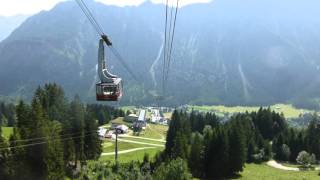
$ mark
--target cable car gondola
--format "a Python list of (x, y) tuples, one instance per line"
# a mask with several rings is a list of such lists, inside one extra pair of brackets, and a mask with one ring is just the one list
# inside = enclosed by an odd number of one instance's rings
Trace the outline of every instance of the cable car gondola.
[(96, 100), (99, 101), (117, 101), (121, 98), (123, 93), (122, 90), (122, 79), (110, 73), (107, 69), (105, 61), (104, 48), (104, 42), (106, 42), (107, 46), (110, 42), (106, 36), (102, 36), (99, 42), (98, 63), (98, 75), (100, 79), (100, 82), (96, 84)]

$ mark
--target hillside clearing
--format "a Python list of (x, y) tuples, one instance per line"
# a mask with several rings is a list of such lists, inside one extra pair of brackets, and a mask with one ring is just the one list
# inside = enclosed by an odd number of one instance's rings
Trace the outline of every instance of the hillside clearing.
[(267, 166), (266, 164), (246, 164), (246, 165), (243, 172), (241, 173), (241, 177), (234, 179), (247, 180), (318, 180), (320, 177), (318, 174), (318, 171), (298, 171), (300, 172), (294, 171), (288, 171), (282, 170)]

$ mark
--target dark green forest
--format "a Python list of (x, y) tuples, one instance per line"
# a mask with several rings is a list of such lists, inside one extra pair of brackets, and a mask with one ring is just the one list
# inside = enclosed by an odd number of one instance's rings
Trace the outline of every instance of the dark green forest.
[[(38, 87), (30, 104), (21, 100), (15, 107), (13, 104), (6, 105), (1, 103), (1, 124), (14, 127), (13, 132), (8, 141), (1, 136), (0, 143), (0, 175), (1, 179), (62, 179), (66, 176), (75, 177), (79, 175), (87, 160), (95, 160), (99, 158), (102, 150), (101, 143), (97, 133), (98, 123), (106, 123), (111, 119), (123, 114), (122, 111), (108, 106), (98, 105), (87, 105), (83, 104), (77, 95), (71, 102), (67, 100), (61, 87), (55, 84), (48, 84), (43, 87)], [(100, 119), (103, 115), (103, 120)]]

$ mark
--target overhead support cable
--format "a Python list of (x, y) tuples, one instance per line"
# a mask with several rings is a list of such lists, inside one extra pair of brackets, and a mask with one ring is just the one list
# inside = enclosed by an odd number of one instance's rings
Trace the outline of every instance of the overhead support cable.
[(102, 27), (96, 20), (91, 12), (88, 7), (83, 0), (76, 0), (77, 3), (85, 15), (88, 19), (91, 24), (107, 45), (107, 47), (109, 47), (111, 51), (114, 55), (120, 62), (122, 65), (135, 81), (139, 82), (137, 77), (129, 67), (120, 54), (117, 50), (113, 47), (111, 42), (107, 35), (106, 34), (105, 35)]
[(165, 89), (164, 85), (165, 75), (166, 59), (166, 55), (167, 43), (167, 27), (168, 11), (168, 0), (166, 0), (165, 13), (165, 28), (164, 33), (165, 31), (164, 36), (164, 48), (163, 46), (164, 51), (163, 60), (162, 75), (162, 94), (164, 94), (164, 89)]
[[(162, 96), (165, 96), (168, 77), (169, 75), (170, 67), (172, 56), (173, 48), (173, 44), (175, 33), (176, 23), (179, 6), (179, 0), (176, 0), (175, 11), (174, 13), (174, 1), (172, 1), (172, 5), (170, 10), (170, 14), (169, 21), (168, 23), (168, 18), (169, 14), (168, 11), (169, 7), (169, 3), (168, 0), (166, 2), (166, 10), (165, 29), (165, 36), (164, 51), (163, 56), (164, 56), (163, 60), (162, 83)], [(169, 25), (169, 29), (168, 27)]]
[(168, 65), (166, 75), (166, 79), (164, 80), (167, 80), (169, 75), (170, 68), (170, 64), (172, 56), (173, 40), (174, 42), (175, 29), (177, 16), (179, 5), (179, 0), (177, 0), (176, 8), (175, 11), (174, 22), (172, 32), (171, 40), (170, 44), (170, 48), (168, 49), (170, 49), (168, 59)]

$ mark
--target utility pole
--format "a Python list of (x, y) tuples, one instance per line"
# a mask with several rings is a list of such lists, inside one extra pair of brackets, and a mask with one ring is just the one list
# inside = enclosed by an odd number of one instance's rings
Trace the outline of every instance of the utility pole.
[(118, 139), (117, 141), (118, 137), (118, 130), (119, 129), (115, 128), (116, 139), (115, 144), (115, 158), (116, 164), (118, 161)]

